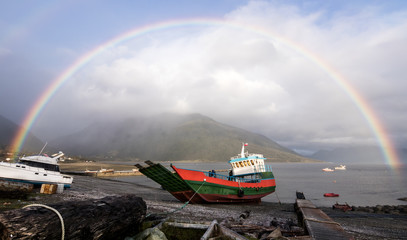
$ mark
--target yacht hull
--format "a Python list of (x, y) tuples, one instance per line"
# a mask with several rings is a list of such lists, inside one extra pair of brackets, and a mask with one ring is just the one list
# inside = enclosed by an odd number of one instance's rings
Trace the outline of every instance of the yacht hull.
[(48, 171), (41, 168), (31, 167), (23, 164), (13, 163), (8, 163), (0, 162), (0, 179), (11, 181), (29, 183), (36, 185), (47, 184), (64, 184), (65, 189), (71, 186), (73, 179), (71, 176), (60, 174), (62, 173), (52, 171)]

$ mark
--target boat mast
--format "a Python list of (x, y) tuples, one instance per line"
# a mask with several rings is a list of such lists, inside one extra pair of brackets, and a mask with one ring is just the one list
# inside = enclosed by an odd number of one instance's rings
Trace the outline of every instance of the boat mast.
[(242, 158), (246, 157), (245, 156), (244, 151), (244, 147), (248, 145), (247, 143), (242, 143), (241, 157)]
[(47, 141), (45, 144), (38, 155), (41, 155), (47, 144)]

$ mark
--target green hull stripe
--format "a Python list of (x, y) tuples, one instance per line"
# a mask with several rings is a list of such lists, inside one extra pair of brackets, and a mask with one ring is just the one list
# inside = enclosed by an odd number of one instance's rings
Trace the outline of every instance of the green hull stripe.
[[(230, 195), (236, 195), (239, 189), (239, 187), (233, 187), (222, 185), (205, 182), (191, 181), (185, 181), (192, 189), (196, 191), (199, 189), (198, 193), (203, 194), (209, 194)], [(264, 194), (272, 192), (274, 192), (276, 187), (274, 185), (273, 187), (253, 188), (241, 188), (244, 192), (245, 195), (255, 195)]]

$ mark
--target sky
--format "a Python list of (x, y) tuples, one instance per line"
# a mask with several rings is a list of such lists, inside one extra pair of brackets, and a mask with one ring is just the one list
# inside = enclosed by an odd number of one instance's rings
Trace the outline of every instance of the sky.
[[(194, 1), (45, 1), (37, 2), (22, 0), (18, 1), (5, 1), (0, 9), (0, 115), (21, 124), (31, 108), (44, 92), (64, 71), (100, 46), (133, 30), (135, 34), (99, 51), (74, 72), (53, 95), (36, 118), (31, 130), (36, 136), (45, 141), (80, 130), (96, 121), (125, 119), (130, 117), (151, 116), (164, 112), (187, 113), (200, 113), (220, 122), (265, 135), (271, 139), (302, 154), (308, 154), (319, 150), (358, 145), (377, 145), (378, 141), (365, 115), (343, 84), (347, 84), (372, 112), (395, 147), (405, 147), (407, 142), (407, 96), (406, 66), (407, 58), (407, 1), (289, 1), (198, 0)], [(142, 33), (136, 29), (146, 29)]]

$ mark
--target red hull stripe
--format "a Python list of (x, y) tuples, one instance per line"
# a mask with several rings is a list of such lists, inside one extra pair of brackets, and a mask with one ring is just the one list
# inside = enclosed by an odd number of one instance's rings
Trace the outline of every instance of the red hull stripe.
[(214, 177), (210, 177), (205, 175), (202, 171), (198, 171), (185, 169), (175, 168), (177, 167), (172, 166), (173, 168), (182, 179), (186, 181), (192, 181), (201, 182), (206, 180), (206, 182), (221, 185), (230, 187), (247, 188), (255, 188), (259, 187), (260, 188), (271, 187), (276, 186), (274, 178), (268, 179), (264, 179), (257, 183), (238, 182), (221, 179)]

